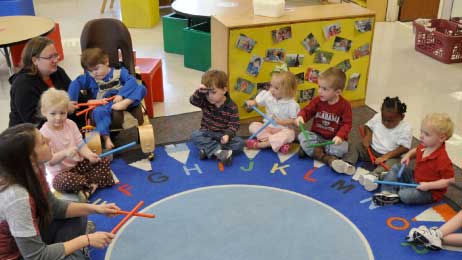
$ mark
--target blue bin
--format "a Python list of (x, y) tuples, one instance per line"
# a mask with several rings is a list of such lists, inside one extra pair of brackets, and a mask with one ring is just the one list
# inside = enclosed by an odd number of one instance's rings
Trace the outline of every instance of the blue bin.
[(9, 16), (26, 15), (35, 16), (34, 6), (32, 0), (0, 0), (0, 16)]

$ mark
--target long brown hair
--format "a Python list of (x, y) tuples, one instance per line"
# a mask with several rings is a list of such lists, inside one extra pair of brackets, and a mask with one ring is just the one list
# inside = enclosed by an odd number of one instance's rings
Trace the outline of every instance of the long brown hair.
[(26, 189), (35, 202), (35, 210), (41, 227), (46, 227), (51, 221), (51, 210), (45, 192), (42, 187), (37, 173), (35, 172), (31, 161), (35, 156), (34, 150), (35, 146), (37, 130), (34, 124), (26, 123), (14, 126), (7, 129), (0, 134), (0, 191), (1, 191), (12, 185), (16, 184), (21, 186)]
[(55, 44), (51, 40), (45, 37), (36, 37), (29, 40), (22, 52), (22, 65), (24, 70), (28, 71), (29, 74), (33, 75), (37, 75), (39, 72), (32, 60), (33, 57), (37, 58), (41, 55), (40, 54), (47, 46)]

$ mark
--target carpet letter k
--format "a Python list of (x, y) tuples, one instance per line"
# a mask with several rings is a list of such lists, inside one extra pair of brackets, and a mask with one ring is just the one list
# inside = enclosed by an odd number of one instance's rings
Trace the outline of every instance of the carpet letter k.
[(273, 166), (273, 167), (271, 171), (272, 175), (273, 174), (278, 170), (282, 172), (281, 173), (284, 175), (287, 175), (287, 173), (284, 169), (288, 167), (290, 167), (290, 165), (285, 165), (278, 167), (278, 163), (275, 163)]

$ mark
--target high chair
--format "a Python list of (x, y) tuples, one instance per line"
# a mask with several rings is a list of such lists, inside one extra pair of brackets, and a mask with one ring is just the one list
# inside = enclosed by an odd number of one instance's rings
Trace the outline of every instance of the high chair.
[[(135, 73), (135, 64), (130, 33), (124, 24), (118, 20), (106, 18), (91, 20), (84, 25), (80, 40), (82, 51), (87, 48), (97, 47), (102, 49), (109, 55), (109, 66), (117, 68), (124, 66), (132, 75), (137, 76)], [(139, 142), (143, 153), (148, 154), (148, 159), (152, 160), (154, 156), (155, 141), (153, 127), (144, 111), (144, 99), (140, 106), (133, 109), (132, 114), (136, 116), (139, 138)], [(120, 113), (120, 111), (113, 111), (112, 116), (112, 120), (111, 131), (120, 131), (125, 122), (124, 119), (127, 113)], [(102, 153), (101, 138), (93, 138), (88, 143), (89, 147), (97, 153)], [(88, 124), (83, 130), (85, 131), (92, 130), (94, 127)], [(86, 118), (90, 119), (87, 112)], [(86, 121), (91, 123), (91, 120)]]

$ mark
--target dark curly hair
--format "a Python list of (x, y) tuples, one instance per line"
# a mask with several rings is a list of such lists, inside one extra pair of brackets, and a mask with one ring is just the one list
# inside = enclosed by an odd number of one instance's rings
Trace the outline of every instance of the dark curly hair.
[(401, 114), (399, 115), (404, 115), (406, 112), (407, 107), (405, 103), (404, 103), (397, 97), (392, 98), (390, 97), (386, 97), (383, 102), (382, 105), (381, 109), (384, 110), (392, 111)]

